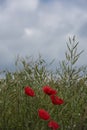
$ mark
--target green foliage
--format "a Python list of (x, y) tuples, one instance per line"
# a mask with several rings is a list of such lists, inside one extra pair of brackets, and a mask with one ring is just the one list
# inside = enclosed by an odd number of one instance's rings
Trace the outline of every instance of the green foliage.
[[(65, 53), (66, 59), (60, 63), (60, 69), (57, 69), (56, 73), (53, 75), (52, 71), (47, 69), (47, 65), (45, 61), (39, 55), (39, 58), (35, 61), (30, 57), (25, 59), (21, 58), (18, 58), (16, 62), (16, 67), (17, 67), (16, 71), (12, 73), (13, 72), (6, 71), (6, 73), (5, 78), (0, 80), (0, 130), (39, 130), (37, 129), (46, 130), (50, 130), (47, 126), (47, 121), (40, 120), (37, 113), (38, 108), (43, 108), (47, 110), (55, 121), (57, 121), (60, 126), (60, 130), (87, 130), (87, 74), (86, 67), (82, 67), (78, 68), (76, 66), (77, 60), (78, 62), (79, 57), (82, 52), (78, 53), (77, 52), (78, 42), (75, 41), (75, 37), (72, 39), (69, 38), (69, 42), (67, 45), (67, 52)], [(58, 90), (58, 96), (60, 96), (63, 100), (64, 98), (64, 102), (65, 103), (60, 106), (55, 106), (50, 102), (50, 98), (42, 92), (42, 87), (45, 85), (49, 85), (54, 88)], [(36, 94), (36, 96), (32, 98), (33, 97), (28, 97), (24, 92), (24, 87), (30, 85), (34, 90)], [(80, 74), (83, 73), (83, 75)]]

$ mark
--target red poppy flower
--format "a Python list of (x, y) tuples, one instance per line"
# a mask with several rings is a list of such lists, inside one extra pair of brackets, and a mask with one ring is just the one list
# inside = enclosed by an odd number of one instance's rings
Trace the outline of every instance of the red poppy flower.
[(44, 93), (50, 95), (57, 94), (57, 91), (53, 89), (49, 86), (44, 86), (43, 89)]
[(50, 119), (50, 115), (49, 114), (46, 110), (42, 109), (39, 109), (38, 112), (39, 117), (44, 120), (49, 120)]
[(27, 94), (29, 96), (33, 96), (31, 97), (35, 96), (34, 90), (28, 86), (26, 87), (25, 87), (24, 91), (25, 89), (25, 94)]
[(53, 130), (56, 130), (60, 127), (58, 123), (52, 120), (48, 123), (48, 127), (53, 128)]
[(64, 100), (63, 100), (57, 96), (55, 95), (51, 95), (50, 97), (53, 104), (56, 105), (60, 105), (64, 103)]

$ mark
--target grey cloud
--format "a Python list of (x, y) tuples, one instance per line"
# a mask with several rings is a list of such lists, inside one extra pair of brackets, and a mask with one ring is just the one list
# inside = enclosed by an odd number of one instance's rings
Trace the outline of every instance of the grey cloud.
[(81, 37), (86, 37), (87, 39), (87, 20), (80, 28), (78, 32)]
[[(77, 1), (75, 2), (71, 1), (73, 4), (71, 9), (67, 8), (68, 4), (69, 6), (69, 1), (67, 0), (63, 2), (55, 0), (54, 2), (50, 3), (50, 1), (47, 3), (43, 1), (43, 4), (42, 2), (38, 0), (36, 4), (31, 3), (33, 7), (29, 9), (24, 9), (27, 7), (25, 6), (23, 7), (22, 5), (18, 3), (18, 0), (15, 0), (15, 2), (8, 0), (7, 1), (5, 10), (1, 9), (2, 10), (0, 14), (0, 52), (1, 66), (7, 65), (10, 66), (14, 61), (14, 57), (18, 55), (23, 56), (32, 55), (36, 57), (39, 53), (43, 55), (48, 61), (52, 59), (61, 60), (64, 58), (64, 54), (66, 49), (66, 39), (67, 39), (69, 35), (76, 34), (74, 35), (80, 34), (82, 40), (86, 43), (87, 39), (85, 39), (84, 41), (82, 32), (85, 33), (86, 23), (84, 22), (86, 19), (86, 14), (87, 12), (83, 10), (80, 6), (74, 5), (76, 3), (81, 1)], [(25, 1), (28, 2), (28, 0)], [(27, 28), (27, 33), (26, 31)], [(81, 45), (83, 44), (82, 42)]]
[(69, 11), (71, 7), (72, 9), (73, 7), (78, 8), (85, 10), (87, 10), (87, 0), (74, 0), (76, 1), (72, 0), (71, 1), (69, 0), (62, 0), (64, 1), (57, 0), (60, 2), (65, 6), (68, 7)]
[(0, 0), (0, 7), (4, 5), (6, 2), (6, 0)]

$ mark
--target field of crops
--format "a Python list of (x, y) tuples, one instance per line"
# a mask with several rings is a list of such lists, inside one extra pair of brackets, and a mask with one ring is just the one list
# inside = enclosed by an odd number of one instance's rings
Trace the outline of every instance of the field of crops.
[[(67, 43), (67, 51), (65, 54), (65, 60), (61, 61), (60, 62), (60, 66), (58, 66), (54, 72), (52, 69), (49, 69), (51, 65), (47, 65), (46, 61), (43, 60), (41, 56), (35, 61), (32, 59), (21, 58), (17, 59), (16, 64), (15, 62), (16, 67), (16, 71), (14, 72), (5, 71), (5, 78), (0, 79), (0, 130), (58, 130), (56, 129), (63, 130), (87, 130), (87, 67), (85, 66), (78, 67), (76, 64), (82, 52), (78, 53), (77, 54), (78, 46), (78, 41), (77, 43), (74, 36), (73, 39), (69, 39), (69, 43)], [(52, 102), (51, 94), (48, 94), (42, 90), (44, 86), (49, 86), (55, 92), (54, 96), (58, 97), (64, 101), (61, 103), (57, 103)], [(46, 118), (47, 115), (41, 117), (38, 112), (41, 108), (41, 110), (43, 109), (47, 111), (50, 116), (49, 118)], [(34, 91), (34, 95), (30, 95), (25, 92), (25, 87), (29, 87)], [(58, 126), (54, 126), (54, 128), (50, 125), (49, 124), (50, 120), (56, 122)]]

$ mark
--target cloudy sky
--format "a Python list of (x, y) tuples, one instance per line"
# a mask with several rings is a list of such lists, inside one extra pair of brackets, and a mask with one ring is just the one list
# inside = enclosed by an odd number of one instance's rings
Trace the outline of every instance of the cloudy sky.
[(31, 56), (38, 57), (39, 52), (42, 56), (44, 58), (48, 61), (52, 61), (54, 59), (57, 61), (62, 61), (60, 60), (64, 59), (64, 55), (66, 48), (66, 42), (68, 41), (68, 37), (71, 36), (76, 35), (76, 38), (79, 42), (79, 51), (84, 49), (84, 53), (80, 56), (79, 64), (83, 64), (81, 65), (87, 64), (87, 59), (86, 61), (87, 53), (87, 0), (0, 0), (0, 70), (4, 68), (12, 68), (14, 62), (17, 55), (23, 56), (23, 57), (27, 56)]

